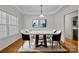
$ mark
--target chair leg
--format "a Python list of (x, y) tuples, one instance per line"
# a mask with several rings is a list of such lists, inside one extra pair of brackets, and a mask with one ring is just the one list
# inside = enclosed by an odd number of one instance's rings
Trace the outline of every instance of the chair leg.
[(59, 47), (61, 48), (60, 44), (60, 40), (59, 43)]
[(53, 40), (52, 42), (52, 49), (53, 47)]
[(29, 48), (31, 48), (30, 44), (30, 40), (29, 43)]
[(52, 44), (52, 40), (50, 40), (49, 44), (50, 42), (50, 47)]
[(23, 49), (24, 42), (23, 40), (22, 49)]

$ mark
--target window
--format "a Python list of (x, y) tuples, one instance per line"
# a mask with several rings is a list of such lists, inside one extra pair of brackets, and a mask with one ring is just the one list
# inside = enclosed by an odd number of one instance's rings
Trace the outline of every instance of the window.
[(13, 35), (18, 33), (18, 21), (17, 17), (10, 15), (9, 16), (9, 35)]
[(6, 13), (2, 11), (0, 11), (0, 38), (5, 37), (7, 36), (6, 25)]
[(0, 38), (2, 38), (10, 36), (16, 34), (18, 34), (18, 18), (17, 17), (7, 13), (1, 10), (0, 11)]

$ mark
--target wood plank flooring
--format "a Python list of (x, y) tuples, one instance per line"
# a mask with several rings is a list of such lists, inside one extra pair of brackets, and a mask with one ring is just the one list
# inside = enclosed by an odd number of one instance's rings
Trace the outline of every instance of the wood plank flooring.
[[(21, 38), (19, 39), (15, 42), (1, 51), (1, 52), (6, 53), (16, 53), (18, 50), (23, 44), (23, 40)], [(78, 46), (77, 48), (78, 44), (76, 41), (73, 41), (73, 48), (70, 47), (70, 40), (66, 39), (64, 44), (61, 45), (64, 45), (66, 48), (67, 50), (68, 48), (69, 52), (77, 52)]]
[(70, 52), (77, 52), (78, 50), (78, 41), (74, 40), (69, 40), (71, 39), (66, 38), (64, 43), (63, 44), (68, 50)]
[(21, 38), (19, 39), (15, 42), (1, 51), (1, 52), (8, 53), (13, 53), (17, 52), (17, 51), (23, 44), (23, 40)]

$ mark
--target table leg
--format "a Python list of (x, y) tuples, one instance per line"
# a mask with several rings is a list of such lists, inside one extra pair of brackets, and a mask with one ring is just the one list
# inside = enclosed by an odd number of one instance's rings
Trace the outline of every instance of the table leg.
[(39, 35), (36, 35), (36, 37), (35, 44), (37, 48), (38, 46)]
[(47, 47), (47, 44), (46, 35), (43, 36), (44, 42), (44, 46)]

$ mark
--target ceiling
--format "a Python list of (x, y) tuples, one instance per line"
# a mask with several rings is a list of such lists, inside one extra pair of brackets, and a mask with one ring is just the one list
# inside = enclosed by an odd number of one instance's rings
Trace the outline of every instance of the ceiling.
[[(41, 13), (41, 9), (40, 5), (18, 5), (14, 7), (20, 12), (20, 13), (28, 15), (40, 15)], [(50, 15), (55, 13), (62, 9), (64, 6), (65, 5), (43, 5), (42, 10), (44, 15)]]

